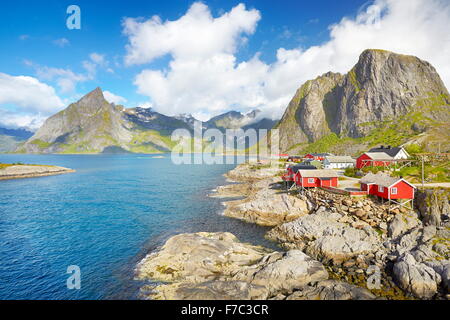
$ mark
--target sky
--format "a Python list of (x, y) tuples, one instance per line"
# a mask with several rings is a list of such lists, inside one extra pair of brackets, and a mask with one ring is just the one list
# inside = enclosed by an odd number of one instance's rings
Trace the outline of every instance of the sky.
[[(129, 107), (149, 107), (168, 116), (189, 113), (201, 120), (232, 110), (248, 112), (257, 108), (263, 111), (261, 115), (275, 119), (280, 118), (290, 100), (302, 83), (329, 71), (345, 73), (357, 62), (359, 54), (366, 48), (378, 48), (417, 56), (433, 64), (449, 89), (450, 85), (450, 0), (357, 0), (279, 1), (267, 0), (239, 1), (231, 0), (191, 1), (179, 0), (157, 1), (132, 0), (124, 1), (76, 1), (53, 0), (33, 1), (16, 0), (1, 3), (0, 36), (0, 126), (11, 128), (21, 127), (36, 130), (46, 118), (63, 109), (97, 87), (102, 87), (106, 100)], [(80, 29), (68, 29), (67, 21), (73, 14), (66, 11), (71, 4), (80, 7)]]

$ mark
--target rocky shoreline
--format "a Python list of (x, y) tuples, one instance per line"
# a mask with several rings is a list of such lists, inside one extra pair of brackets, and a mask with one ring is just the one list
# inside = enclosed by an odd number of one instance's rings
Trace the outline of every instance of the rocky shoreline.
[(218, 187), (214, 196), (224, 198), (243, 197), (243, 199), (226, 201), (224, 215), (271, 228), (266, 235), (269, 240), (276, 241), (285, 252), (277, 251), (242, 243), (231, 233), (208, 233), (182, 234), (170, 238), (160, 250), (147, 256), (138, 266), (136, 276), (140, 280), (159, 281), (158, 285), (150, 284), (142, 287), (142, 298), (163, 299), (329, 299), (450, 299), (450, 219), (449, 192), (445, 190), (419, 192), (417, 210), (390, 208), (374, 199), (366, 197), (352, 198), (318, 189), (301, 194), (297, 192), (286, 192), (279, 177), (280, 169), (272, 167), (243, 164), (224, 175), (235, 184)]
[(48, 176), (75, 172), (75, 170), (67, 168), (57, 166), (35, 165), (13, 165), (0, 169), (0, 180), (18, 179)]

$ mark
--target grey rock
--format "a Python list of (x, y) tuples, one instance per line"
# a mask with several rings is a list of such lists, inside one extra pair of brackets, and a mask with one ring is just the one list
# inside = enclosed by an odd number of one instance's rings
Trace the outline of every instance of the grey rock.
[(287, 297), (286, 300), (372, 300), (376, 298), (371, 292), (364, 288), (358, 287), (354, 285), (340, 281), (334, 280), (327, 280), (325, 281), (321, 281), (314, 285), (307, 286), (298, 291), (296, 291), (292, 294)]
[(405, 254), (394, 264), (393, 272), (396, 280), (401, 288), (411, 293), (419, 298), (430, 298), (437, 293), (438, 287), (441, 281), (440, 275), (432, 268), (422, 263), (418, 263), (411, 254)]
[(421, 239), (422, 242), (427, 242), (433, 238), (436, 234), (436, 227), (433, 225), (429, 225), (424, 227)]
[(227, 233), (204, 233), (182, 234), (170, 238), (160, 250), (147, 256), (139, 265), (137, 269), (137, 278), (141, 280), (150, 280), (167, 282), (156, 287), (149, 295), (155, 299), (262, 299), (279, 294), (289, 293), (310, 283), (328, 279), (328, 273), (322, 264), (298, 250), (293, 250), (286, 253), (276, 252), (270, 252), (266, 249), (239, 242), (234, 235)]
[(268, 262), (270, 255), (263, 258), (261, 262), (252, 267), (246, 268), (234, 275), (233, 279), (249, 281), (251, 284), (265, 286), (271, 295), (278, 293), (276, 292), (289, 293), (295, 289), (303, 287), (309, 283), (328, 279), (328, 273), (321, 263), (311, 258), (299, 250), (290, 250), (280, 258), (274, 261)]
[(301, 217), (291, 222), (283, 224), (269, 231), (266, 237), (284, 243), (293, 243), (307, 245), (305, 252), (313, 257), (331, 260), (335, 263), (341, 263), (361, 254), (365, 255), (377, 250), (381, 244), (380, 240), (376, 232), (372, 228), (368, 227), (361, 229), (357, 229), (339, 221), (340, 216), (324, 208), (320, 208), (317, 212)]
[(400, 213), (396, 214), (392, 221), (389, 224), (388, 229), (388, 233), (389, 237), (393, 238), (397, 238), (400, 235), (408, 231), (417, 226), (421, 222), (417, 218), (409, 216), (410, 215)]
[[(174, 300), (263, 300), (268, 298), (268, 290), (264, 287), (251, 284), (241, 281), (222, 281), (209, 281), (197, 284), (189, 283), (183, 283), (178, 286), (169, 292), (162, 290), (163, 294), (158, 298)], [(155, 291), (158, 291), (158, 286)]]

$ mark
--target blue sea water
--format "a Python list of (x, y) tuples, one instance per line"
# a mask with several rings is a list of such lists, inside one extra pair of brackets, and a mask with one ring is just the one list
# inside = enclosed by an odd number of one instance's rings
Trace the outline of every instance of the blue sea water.
[[(266, 229), (234, 219), (221, 216), (223, 200), (208, 197), (212, 189), (226, 182), (222, 174), (232, 169), (235, 165), (176, 165), (172, 163), (169, 155), (159, 159), (151, 155), (0, 155), (0, 162), (12, 163), (16, 162), (58, 165), (75, 169), (76, 173), (36, 178), (0, 181), (0, 299), (136, 299), (140, 283), (132, 278), (136, 264), (149, 252), (161, 245), (172, 235), (184, 232), (213, 231), (228, 231), (234, 233), (240, 240), (273, 247), (271, 243), (263, 239)], [(81, 289), (68, 289), (66, 285), (68, 265), (78, 265), (81, 270)]]

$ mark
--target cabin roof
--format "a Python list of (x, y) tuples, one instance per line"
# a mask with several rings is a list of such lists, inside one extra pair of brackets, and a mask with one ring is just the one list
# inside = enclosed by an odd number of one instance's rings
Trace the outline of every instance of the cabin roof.
[(369, 152), (370, 153), (379, 153), (379, 152), (388, 154), (389, 156), (394, 157), (404, 148), (398, 147), (385, 146), (381, 146), (379, 147), (370, 149)]
[(394, 185), (400, 181), (404, 181), (408, 184), (414, 188), (416, 188), (414, 186), (407, 181), (401, 178), (393, 177), (387, 174), (382, 172), (378, 172), (377, 174), (369, 173), (362, 178), (361, 178), (360, 182), (366, 184), (374, 184), (385, 187), (389, 188), (390, 186)]
[(393, 160), (394, 158), (388, 154), (383, 152), (367, 152), (363, 154), (365, 154), (371, 158), (371, 159), (376, 160), (381, 160), (379, 161), (386, 160)]
[(309, 153), (306, 155), (310, 154), (309, 155), (321, 157), (331, 156), (334, 154), (328, 153)]
[(318, 169), (315, 166), (306, 164), (296, 164), (298, 165), (289, 166), (295, 174), (298, 170), (309, 170)]
[(349, 156), (327, 156), (326, 159), (328, 162), (333, 163), (355, 163), (355, 159)]
[(298, 171), (302, 177), (309, 178), (329, 178), (338, 177), (338, 175), (336, 171), (329, 169), (318, 169), (314, 170), (300, 170)]

